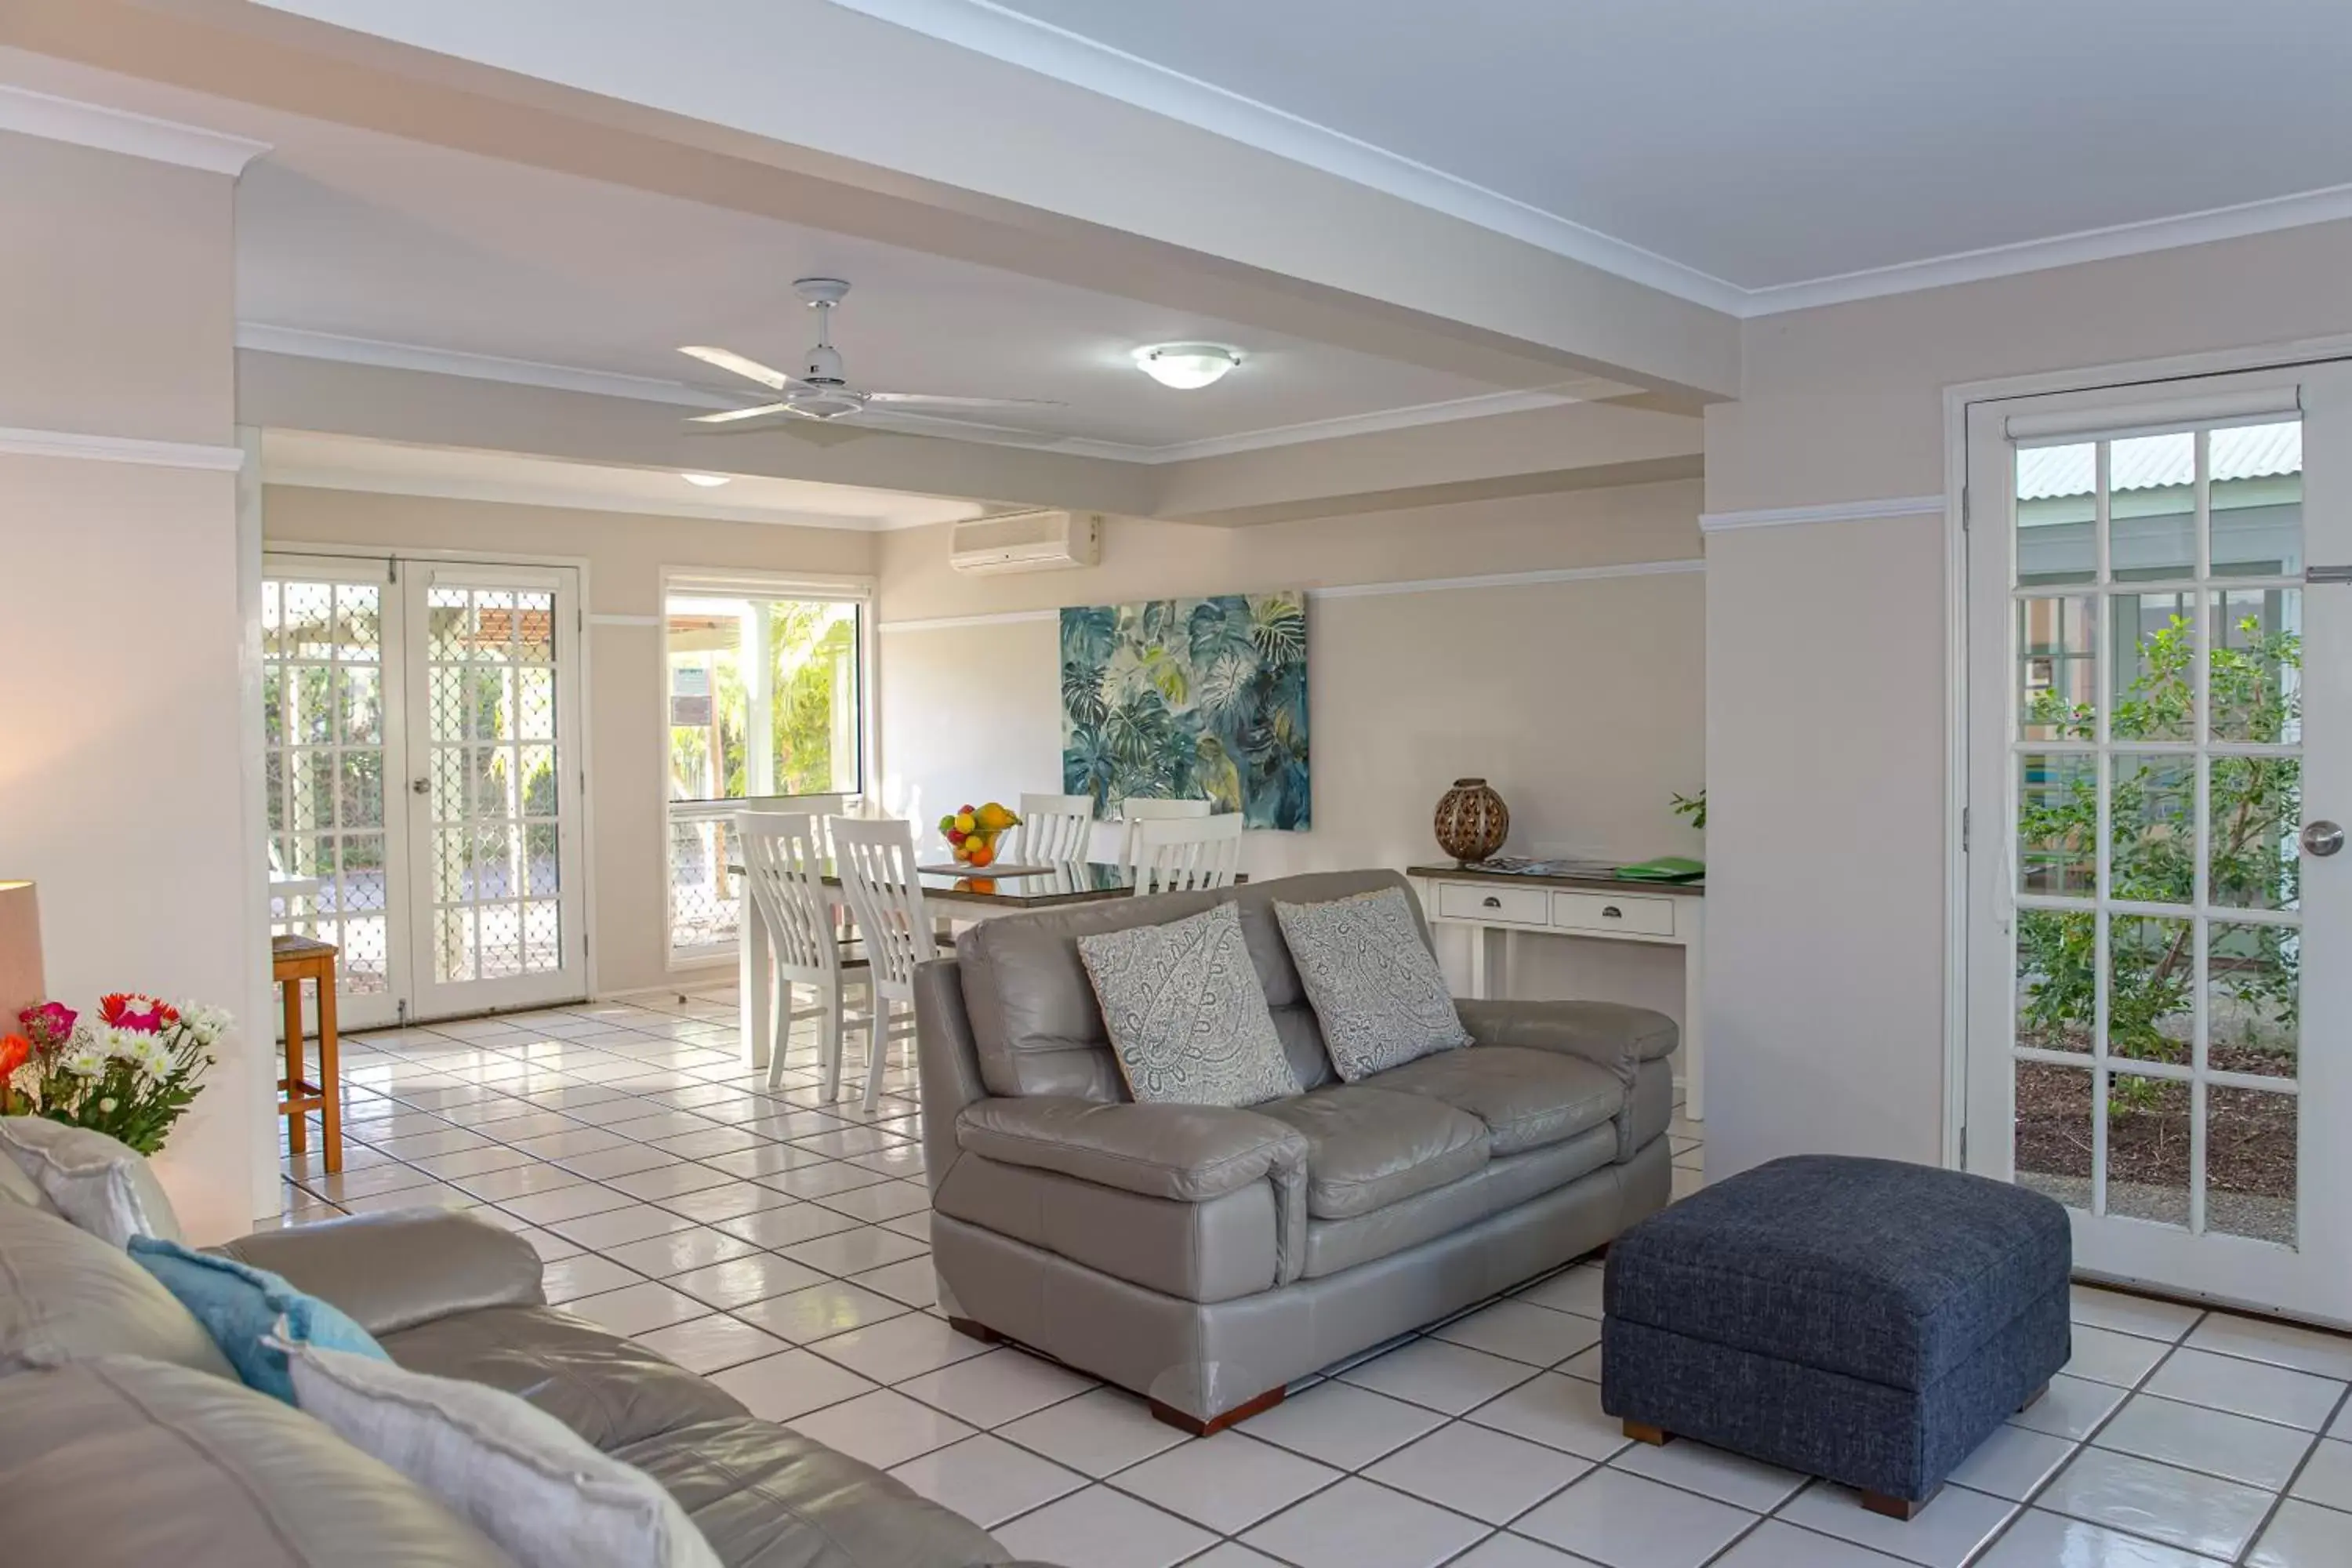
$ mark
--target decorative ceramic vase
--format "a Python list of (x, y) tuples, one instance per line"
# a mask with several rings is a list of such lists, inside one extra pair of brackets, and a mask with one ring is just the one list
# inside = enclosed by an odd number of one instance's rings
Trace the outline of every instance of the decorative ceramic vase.
[(1481, 778), (1459, 778), (1439, 802), (1434, 816), (1434, 836), (1444, 853), (1465, 865), (1485, 860), (1500, 849), (1509, 835), (1509, 812), (1502, 797)]

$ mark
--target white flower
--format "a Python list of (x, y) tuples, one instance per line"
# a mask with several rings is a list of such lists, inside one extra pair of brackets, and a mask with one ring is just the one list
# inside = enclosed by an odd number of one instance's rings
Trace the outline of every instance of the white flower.
[(79, 1078), (93, 1079), (102, 1077), (107, 1069), (110, 1058), (102, 1044), (94, 1041), (85, 1042), (78, 1037), (74, 1046), (58, 1058), (58, 1065), (65, 1072)]
[(99, 1102), (99, 1109), (101, 1113), (110, 1114), (118, 1109), (118, 1100), (111, 1097), (104, 1097)]
[(224, 1009), (190, 1002), (180, 1008), (182, 1026), (191, 1034), (202, 1047), (212, 1048), (233, 1024), (232, 1016)]
[(40, 1102), (39, 1091), (43, 1077), (38, 1062), (27, 1061), (19, 1066), (10, 1077), (9, 1087), (15, 1093), (23, 1097), (37, 1108)]

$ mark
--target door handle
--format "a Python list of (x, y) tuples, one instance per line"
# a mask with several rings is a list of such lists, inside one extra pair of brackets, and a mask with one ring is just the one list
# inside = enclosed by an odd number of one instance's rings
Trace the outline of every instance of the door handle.
[(1482, 908), (1499, 910), (1501, 906), (1499, 898), (1493, 896), (1486, 896), (1482, 900)]
[(425, 777), (419, 777), (413, 780), (410, 787), (413, 794), (421, 796), (429, 795), (431, 786), (429, 779)]
[(2309, 823), (2302, 830), (2299, 840), (2305, 853), (2316, 858), (2327, 858), (2337, 854), (2343, 848), (2346, 839), (2345, 830), (2336, 822), (2322, 819)]
[(1601, 911), (1604, 918), (1618, 919), (1623, 918), (1622, 909), (1614, 905), (1606, 905)]

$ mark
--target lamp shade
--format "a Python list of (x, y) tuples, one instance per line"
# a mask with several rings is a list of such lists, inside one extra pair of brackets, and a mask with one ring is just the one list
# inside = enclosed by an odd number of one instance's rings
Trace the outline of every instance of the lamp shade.
[(21, 1009), (43, 999), (46, 992), (36, 884), (28, 880), (0, 880), (0, 1034), (15, 1032), (16, 1016)]

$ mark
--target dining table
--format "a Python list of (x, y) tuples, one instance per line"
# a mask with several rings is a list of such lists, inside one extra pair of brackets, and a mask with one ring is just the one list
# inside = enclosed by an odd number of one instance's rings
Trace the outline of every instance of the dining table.
[[(951, 922), (967, 923), (1042, 910), (1132, 897), (1137, 877), (1131, 867), (1092, 862), (1067, 862), (1049, 865), (1008, 864), (982, 869), (955, 865), (921, 865), (916, 870), (926, 906)], [(740, 1037), (751, 1068), (764, 1071), (773, 1049), (772, 986), (774, 983), (772, 939), (753, 899), (741, 897), (739, 943)], [(821, 879), (838, 908), (846, 909), (846, 896), (835, 866), (825, 863)], [(730, 857), (728, 870), (740, 885), (743, 871), (741, 862)]]

